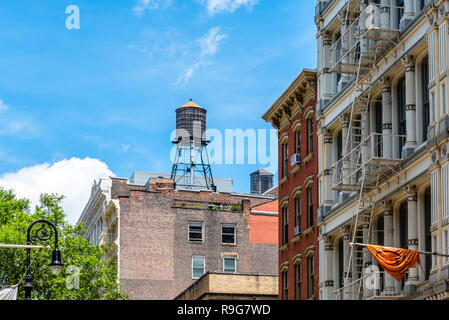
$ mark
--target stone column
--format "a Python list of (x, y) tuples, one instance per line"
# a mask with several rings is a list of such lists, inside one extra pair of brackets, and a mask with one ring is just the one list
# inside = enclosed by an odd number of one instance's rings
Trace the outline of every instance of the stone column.
[[(372, 264), (372, 256), (371, 254), (366, 247), (363, 247), (363, 257), (364, 271), (361, 276), (366, 276), (367, 274), (366, 270), (368, 270)], [(365, 223), (363, 226), (363, 237), (364, 243), (369, 243), (369, 224)], [(363, 299), (365, 300), (373, 295), (373, 290), (364, 285), (363, 288)], [(366, 280), (365, 278), (364, 283)]]
[(417, 141), (416, 136), (416, 100), (415, 93), (416, 95), (415, 80), (415, 61), (413, 56), (407, 56), (403, 59), (403, 63), (405, 66), (406, 74), (405, 78), (406, 94), (406, 126), (407, 136), (406, 141), (403, 152), (403, 158), (406, 158), (411, 155), (414, 151), (416, 147)]
[(325, 248), (324, 259), (323, 263), (325, 264), (323, 274), (325, 278), (323, 294), (323, 300), (333, 300), (334, 282), (334, 273), (333, 266), (335, 265), (335, 261), (333, 261), (334, 253), (334, 245), (332, 237), (326, 237), (324, 240), (325, 244)]
[(420, 11), (422, 10), (421, 5), (421, 0), (414, 0), (414, 15), (415, 17), (419, 15)]
[[(341, 44), (341, 49), (340, 56), (344, 55), (349, 49), (350, 44), (351, 40), (350, 31), (346, 32), (350, 26), (350, 20), (348, 15), (348, 19), (346, 19), (346, 10), (344, 10), (340, 13), (341, 29), (341, 40), (340, 38)], [(337, 91), (340, 91), (350, 80), (349, 76), (350, 75), (342, 73), (340, 81), (337, 85)], [(347, 64), (351, 63), (347, 57), (347, 56), (343, 59), (343, 63)]]
[[(350, 151), (351, 147), (350, 138), (352, 137), (349, 137), (349, 143), (347, 143), (348, 139), (349, 129), (349, 121), (348, 116), (345, 114), (339, 117), (342, 124), (342, 160), (343, 158), (341, 165), (341, 179), (346, 185), (349, 181), (346, 180), (347, 175), (348, 177), (349, 172), (349, 168), (350, 164), (349, 159), (346, 158), (347, 153)], [(340, 197), (339, 201), (343, 201), (344, 196), (345, 192), (341, 191), (339, 197)]]
[(332, 188), (332, 179), (331, 172), (330, 168), (334, 165), (333, 156), (333, 139), (331, 130), (326, 130), (324, 137), (324, 152), (325, 160), (324, 181), (324, 207), (331, 207), (335, 201), (334, 197), (334, 193), (331, 188)]
[[(351, 248), (349, 244), (351, 241), (350, 231), (350, 227), (349, 226), (345, 226), (344, 228), (343, 226), (343, 249), (344, 253), (343, 254), (344, 258), (343, 269), (343, 278), (344, 284), (345, 286), (351, 283), (352, 281), (352, 273), (350, 269), (348, 275), (348, 271), (351, 252)], [(352, 292), (352, 287), (346, 287), (344, 290), (344, 300), (351, 300), (353, 299)]]
[[(418, 218), (417, 197), (417, 193), (416, 186), (412, 185), (408, 185), (406, 188), (408, 199), (408, 250), (418, 250)], [(409, 269), (409, 276), (405, 288), (405, 294), (408, 295), (416, 291), (416, 285), (419, 281), (419, 275), (418, 264), (417, 267)]]
[(405, 28), (414, 18), (415, 11), (414, 10), (414, 1), (416, 0), (404, 0), (404, 13), (400, 21), (400, 26), (401, 28)]
[[(383, 201), (384, 213), (384, 245), (387, 247), (394, 247), (394, 243), (393, 212), (392, 201)], [(385, 280), (382, 295), (387, 296), (394, 295), (394, 280), (389, 274), (385, 272), (384, 277)]]
[(381, 28), (388, 29), (390, 28), (390, 18), (391, 20), (390, 13), (391, 9), (390, 4), (390, 0), (381, 0), (380, 15), (381, 13), (380, 20), (380, 24)]
[(332, 74), (330, 73), (331, 63), (331, 56), (332, 36), (326, 32), (323, 36), (323, 53), (322, 53), (324, 61), (323, 60), (322, 78), (321, 89), (322, 87), (322, 97), (321, 108), (332, 98), (333, 94), (333, 83)]
[(383, 158), (392, 158), (392, 110), (391, 87), (391, 83), (389, 78), (383, 78), (381, 82), (382, 82), (382, 128)]

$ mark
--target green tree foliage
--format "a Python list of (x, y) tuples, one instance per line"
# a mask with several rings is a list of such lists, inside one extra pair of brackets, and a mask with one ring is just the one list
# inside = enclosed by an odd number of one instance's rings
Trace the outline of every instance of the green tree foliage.
[[(28, 227), (33, 221), (43, 218), (53, 222), (58, 229), (59, 237), (59, 245), (64, 266), (61, 272), (57, 275), (53, 274), (49, 266), (52, 250), (31, 250), (31, 257), (32, 263), (30, 268), (33, 286), (32, 299), (49, 300), (71, 300), (128, 299), (127, 295), (120, 291), (117, 275), (116, 260), (105, 258), (108, 249), (94, 246), (82, 237), (83, 230), (81, 226), (72, 226), (66, 221), (64, 212), (61, 206), (62, 197), (54, 194), (42, 194), (40, 200), (40, 205), (31, 213), (29, 200), (17, 199), (13, 192), (0, 188), (0, 244), (26, 244), (26, 236)], [(24, 299), (24, 291), (22, 287), (25, 282), (24, 275), (26, 271), (26, 249), (0, 248), (0, 286), (14, 285), (20, 282), (18, 299)], [(54, 247), (54, 237), (46, 243), (38, 243), (41, 245)]]

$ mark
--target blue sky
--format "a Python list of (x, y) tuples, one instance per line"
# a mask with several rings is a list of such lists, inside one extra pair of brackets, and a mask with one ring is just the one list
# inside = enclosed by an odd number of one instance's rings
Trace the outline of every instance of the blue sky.
[[(82, 159), (99, 159), (115, 175), (128, 178), (134, 171), (170, 172), (170, 134), (175, 125), (175, 110), (190, 98), (208, 110), (208, 127), (218, 129), (271, 129), (271, 125), (264, 122), (260, 117), (282, 93), (303, 68), (316, 68), (316, 28), (313, 20), (315, 1), (281, 0), (116, 0), (112, 1), (92, 0), (0, 1), (0, 150), (0, 184), (8, 174), (11, 182), (18, 171), (45, 163), (49, 167), (56, 163), (73, 158)], [(261, 165), (213, 165), (214, 176), (233, 178), (235, 192), (249, 192), (249, 174)], [(67, 30), (65, 23), (68, 15), (64, 12), (69, 4), (80, 8), (80, 30)]]

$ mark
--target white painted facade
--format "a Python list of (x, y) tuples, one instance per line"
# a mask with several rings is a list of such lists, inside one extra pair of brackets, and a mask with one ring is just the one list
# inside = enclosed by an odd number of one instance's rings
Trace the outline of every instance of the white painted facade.
[[(449, 250), (449, 88), (448, 78), (449, 54), (449, 0), (380, 0), (374, 1), (336, 0), (326, 1), (318, 0), (316, 14), (318, 53), (318, 86), (317, 109), (319, 124), (319, 220), (320, 236), (319, 259), (320, 299), (449, 299), (449, 258), (421, 255), (422, 266), (409, 270), (406, 281), (399, 283), (387, 274), (380, 272), (379, 282), (366, 283), (365, 279), (378, 281), (373, 277), (362, 278), (376, 263), (366, 249), (356, 257), (348, 244), (356, 239), (374, 244), (447, 254)], [(390, 30), (397, 38), (367, 72), (370, 84), (366, 109), (361, 111), (358, 121), (351, 114), (358, 96), (357, 86), (361, 77), (338, 71), (331, 61), (340, 59), (343, 69), (357, 58), (334, 57), (355, 42), (357, 36), (347, 31), (360, 22), (375, 23), (375, 28)], [(350, 178), (350, 165), (357, 166), (358, 161), (351, 158), (351, 149), (356, 144), (346, 144), (353, 136), (355, 120), (362, 123), (359, 140), (368, 139), (358, 147), (362, 161), (376, 152), (396, 165), (375, 187), (363, 192), (363, 199), (368, 199), (372, 206), (369, 223), (359, 217), (360, 208), (358, 191), (337, 189), (333, 175), (337, 169), (341, 179), (357, 184), (360, 174)], [(365, 40), (360, 40), (360, 46), (354, 49), (355, 57), (364, 51)], [(358, 230), (358, 237), (354, 238), (354, 230)], [(364, 16), (369, 12), (376, 17)]]

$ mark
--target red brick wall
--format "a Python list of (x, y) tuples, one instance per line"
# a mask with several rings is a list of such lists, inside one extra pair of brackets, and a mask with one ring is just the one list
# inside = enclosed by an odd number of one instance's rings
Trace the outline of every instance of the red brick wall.
[(250, 243), (259, 244), (271, 244), (278, 245), (278, 216), (274, 216), (254, 215), (253, 213), (250, 217), (250, 232), (249, 239)]
[[(290, 124), (294, 124), (299, 118), (301, 121), (301, 156), (302, 166), (299, 172), (292, 174), (292, 166), (290, 166), (290, 157), (295, 153), (295, 134), (290, 125), (285, 126), (279, 133), (280, 138), (288, 131), (289, 170), (288, 179), (287, 183), (279, 186), (279, 197), (280, 201), (286, 197), (289, 197), (288, 209), (289, 215), (289, 242), (287, 251), (279, 253), (279, 266), (285, 262), (289, 262), (288, 279), (289, 299), (295, 299), (295, 267), (291, 259), (298, 254), (303, 254), (301, 271), (302, 275), (302, 299), (307, 299), (307, 260), (303, 252), (311, 245), (315, 246), (315, 297), (318, 297), (318, 274), (319, 270), (318, 251), (318, 231), (316, 225), (318, 202), (318, 182), (317, 178), (318, 170), (318, 139), (316, 133), (314, 137), (314, 155), (313, 160), (306, 164), (302, 161), (308, 156), (307, 151), (307, 121), (301, 112), (290, 120)], [(304, 182), (310, 175), (314, 175), (313, 187), (314, 205), (314, 225), (311, 233), (305, 236), (303, 234), (299, 243), (293, 244), (291, 240), (294, 236), (295, 214), (295, 200), (292, 195), (292, 191), (299, 186), (303, 186), (301, 201), (301, 232), (303, 233), (307, 228), (307, 194)], [(282, 210), (279, 206), (279, 246), (282, 246), (283, 224)], [(282, 148), (279, 140), (279, 179), (282, 179)], [(282, 299), (282, 277), (279, 273), (279, 298)], [(315, 101), (311, 101), (303, 110), (305, 110), (310, 106), (315, 106)], [(314, 132), (317, 133), (317, 123), (314, 114)]]

